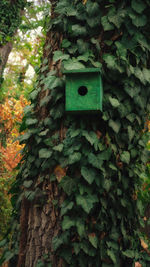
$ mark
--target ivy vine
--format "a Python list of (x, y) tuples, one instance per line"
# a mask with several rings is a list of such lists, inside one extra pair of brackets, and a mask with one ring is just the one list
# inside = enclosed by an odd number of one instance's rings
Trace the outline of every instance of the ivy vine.
[[(103, 79), (104, 94), (103, 103), (103, 112), (97, 115), (87, 114), (66, 114), (64, 102), (65, 90), (65, 77), (60, 77), (48, 67), (49, 58), (45, 58), (39, 73), (39, 77), (31, 96), (32, 105), (25, 108), (25, 116), (21, 130), (28, 129), (26, 133), (20, 137), (20, 143), (26, 143), (24, 151), (23, 163), (20, 167), (20, 172), (15, 183), (11, 188), (13, 204), (18, 198), (15, 210), (19, 216), (19, 209), (22, 194), (31, 201), (40, 195), (46, 202), (46, 192), (42, 191), (35, 181), (35, 177), (40, 175), (41, 184), (46, 178), (60, 187), (66, 194), (65, 200), (59, 208), (56, 198), (55, 208), (60, 210), (62, 219), (61, 231), (53, 240), (53, 253), (64, 259), (64, 266), (98, 266), (107, 267), (134, 266), (134, 262), (139, 261), (143, 266), (149, 266), (150, 259), (146, 252), (141, 251), (139, 239), (139, 224), (143, 225), (144, 208), (141, 200), (136, 197), (145, 173), (147, 160), (149, 155), (144, 146), (149, 138), (147, 133), (143, 131), (146, 119), (150, 111), (150, 72), (149, 68), (150, 48), (150, 23), (149, 10), (150, 4), (148, 0), (117, 1), (113, 0), (106, 1), (98, 0), (94, 1), (90, 0), (82, 1), (59, 0), (55, 8), (57, 16), (49, 23), (49, 29), (59, 33), (63, 33), (63, 39), (60, 50), (53, 52), (53, 63), (61, 62), (61, 71), (91, 67), (100, 67)], [(37, 103), (41, 110), (43, 106), (47, 111), (46, 115), (42, 121), (37, 111)], [(63, 127), (67, 129), (64, 139), (60, 138), (59, 131), (63, 120)], [(39, 94), (42, 90), (48, 93), (39, 101)], [(55, 170), (57, 166), (64, 175), (58, 176)], [(14, 234), (13, 249), (17, 247), (17, 238)], [(47, 43), (45, 49), (49, 51), (50, 47)], [(54, 170), (53, 174), (49, 174), (49, 170)], [(21, 191), (22, 184), (26, 191)], [(43, 267), (47, 261), (43, 259)]]

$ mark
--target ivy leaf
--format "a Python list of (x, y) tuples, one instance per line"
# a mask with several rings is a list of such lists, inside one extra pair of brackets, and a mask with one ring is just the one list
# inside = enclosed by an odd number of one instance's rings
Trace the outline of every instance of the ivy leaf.
[(67, 47), (71, 46), (71, 42), (69, 40), (65, 39), (63, 39), (62, 44), (61, 44), (63, 48), (69, 48)]
[(103, 160), (101, 160), (97, 157), (99, 156), (94, 155), (96, 154), (90, 153), (88, 156), (88, 160), (90, 164), (94, 167), (99, 168), (97, 169), (101, 169), (102, 163), (103, 165)]
[(26, 123), (28, 126), (36, 124), (38, 121), (39, 120), (35, 119), (29, 118), (30, 119), (26, 119)]
[(131, 142), (135, 134), (135, 132), (131, 126), (128, 126), (128, 134), (130, 142)]
[(59, 145), (53, 147), (53, 150), (57, 151), (62, 152), (63, 148), (63, 144), (59, 144)]
[(97, 249), (98, 245), (98, 239), (95, 233), (92, 233), (88, 235), (89, 240), (93, 247)]
[(112, 183), (113, 182), (109, 179), (104, 179), (103, 182), (103, 188), (108, 192), (110, 190)]
[(19, 137), (18, 139), (21, 141), (19, 142), (22, 142), (28, 140), (31, 136), (31, 132), (28, 132), (20, 136)]
[(135, 256), (135, 252), (132, 250), (125, 250), (127, 251), (122, 251), (123, 255), (124, 255), (129, 258), (134, 258)]
[(69, 164), (73, 164), (79, 161), (80, 161), (81, 157), (81, 153), (79, 152), (75, 152), (69, 156)]
[(40, 136), (46, 136), (49, 131), (49, 129), (47, 129), (45, 130), (40, 132), (39, 135)]
[(23, 186), (27, 188), (28, 188), (32, 185), (33, 181), (32, 180), (26, 181), (28, 180), (24, 181)]
[(74, 204), (72, 201), (70, 202), (66, 200), (62, 203), (61, 208), (61, 216), (62, 216), (67, 213), (67, 212), (73, 208)]
[(144, 208), (143, 204), (141, 200), (137, 200), (137, 209), (138, 209), (141, 216), (145, 215), (144, 214)]
[(119, 101), (115, 98), (109, 97), (109, 100), (112, 106), (116, 108), (120, 105)]
[(76, 197), (76, 201), (77, 205), (81, 206), (86, 213), (89, 213), (93, 207), (94, 203), (98, 202), (98, 199), (96, 195), (89, 195), (85, 196), (77, 195)]
[(77, 231), (79, 235), (79, 236), (83, 237), (85, 234), (85, 225), (83, 221), (83, 219), (78, 219), (76, 222)]
[(113, 121), (115, 120), (110, 119), (109, 121), (109, 125), (114, 131), (115, 132), (118, 134), (120, 129), (121, 125), (119, 120)]
[(54, 251), (56, 251), (63, 243), (63, 241), (60, 237), (56, 236), (55, 236), (52, 241), (52, 246)]
[(75, 221), (73, 220), (68, 216), (64, 216), (64, 218), (62, 222), (62, 228), (64, 231), (69, 229), (73, 226), (75, 226)]
[(46, 96), (40, 100), (40, 107), (46, 106), (49, 102), (51, 99), (51, 95), (47, 96)]
[(125, 163), (129, 164), (130, 160), (130, 153), (127, 151), (123, 151), (121, 155), (120, 156), (121, 161)]
[(92, 145), (98, 141), (97, 135), (93, 132), (92, 131), (88, 132), (89, 131), (83, 131), (82, 133), (82, 137), (83, 135), (91, 145)]
[(147, 22), (147, 17), (143, 14), (144, 15), (139, 15), (131, 14), (133, 15), (128, 15), (131, 17), (132, 21), (133, 24), (137, 27), (141, 27), (145, 26)]
[(63, 54), (63, 52), (61, 51), (55, 51), (54, 54), (53, 58), (54, 62), (57, 62), (59, 60), (65, 60), (69, 59), (69, 55), (67, 54)]
[(86, 27), (84, 26), (79, 25), (81, 24), (76, 24), (72, 26), (73, 35), (75, 36), (79, 36), (80, 35), (85, 36), (87, 32), (86, 29)]
[(49, 150), (45, 148), (43, 148), (39, 150), (39, 158), (50, 158), (52, 154), (52, 151)]
[(113, 250), (107, 249), (107, 255), (110, 257), (114, 264), (116, 264), (117, 260), (115, 253), (114, 254)]
[(131, 7), (132, 5), (133, 10), (140, 14), (143, 12), (146, 7), (145, 3), (143, 1), (137, 0), (132, 0), (131, 3)]
[(96, 2), (87, 1), (86, 9), (89, 16), (93, 17), (94, 19), (95, 15), (96, 14), (100, 12), (98, 12), (99, 8), (99, 4)]
[(90, 184), (92, 184), (95, 178), (96, 174), (96, 172), (94, 170), (84, 167), (81, 168), (81, 173), (85, 180)]
[(86, 67), (83, 65), (83, 64), (76, 60), (68, 59), (70, 60), (64, 61), (64, 68), (67, 70), (82, 69)]
[(107, 67), (111, 69), (115, 69), (116, 67), (116, 60), (115, 56), (108, 54), (104, 54), (103, 57), (104, 60), (107, 65)]
[(101, 19), (102, 27), (103, 25), (104, 31), (107, 31), (115, 29), (114, 28), (113, 24), (109, 23), (108, 18), (107, 16), (103, 16)]
[(67, 195), (71, 195), (71, 193), (75, 190), (76, 186), (76, 181), (72, 178), (68, 176), (67, 176), (63, 177), (63, 178), (60, 183), (60, 185), (63, 189), (64, 191)]

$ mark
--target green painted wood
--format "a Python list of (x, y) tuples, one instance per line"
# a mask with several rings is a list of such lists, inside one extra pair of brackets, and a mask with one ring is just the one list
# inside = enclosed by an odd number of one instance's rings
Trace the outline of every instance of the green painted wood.
[(79, 73), (86, 73), (91, 72), (89, 73), (94, 72), (101, 72), (100, 68), (85, 68), (81, 69), (69, 70), (64, 70), (63, 72), (64, 74)]
[(93, 111), (97, 112), (102, 111), (102, 102), (103, 94), (102, 81), (100, 71), (100, 69), (94, 68), (90, 69), (84, 69), (83, 68), (84, 72), (80, 70), (73, 70), (65, 72), (66, 76), (66, 100), (65, 107), (66, 111), (71, 112), (81, 112), (85, 111), (88, 112)]

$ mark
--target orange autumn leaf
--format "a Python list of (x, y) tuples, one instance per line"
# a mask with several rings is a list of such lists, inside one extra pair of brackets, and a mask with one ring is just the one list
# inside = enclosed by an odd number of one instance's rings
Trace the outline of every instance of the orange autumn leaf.
[(67, 168), (63, 168), (59, 165), (55, 167), (54, 172), (55, 175), (58, 181), (59, 182), (60, 182), (62, 178), (66, 175)]
[(0, 146), (0, 151), (3, 162), (3, 164), (6, 170), (11, 171), (17, 166), (20, 161), (22, 157), (20, 153), (20, 151), (23, 147), (23, 145), (19, 145), (19, 141), (15, 141), (13, 140), (19, 136), (19, 127), (18, 123), (22, 122), (23, 115), (23, 111), (24, 107), (28, 104), (28, 101), (22, 96), (18, 99), (13, 98), (8, 95), (5, 99), (4, 103), (0, 105), (0, 123), (2, 126), (1, 133), (5, 135), (6, 142), (6, 146), (4, 148), (1, 143)]

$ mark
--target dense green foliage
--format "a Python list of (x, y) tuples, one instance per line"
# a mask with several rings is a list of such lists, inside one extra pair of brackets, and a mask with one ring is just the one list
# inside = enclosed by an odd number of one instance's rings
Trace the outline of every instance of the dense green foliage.
[[(95, 266), (99, 267), (116, 266), (133, 266), (135, 261), (140, 261), (143, 267), (149, 265), (150, 260), (146, 252), (141, 252), (138, 227), (145, 222), (140, 217), (144, 215), (142, 201), (136, 198), (145, 172), (148, 153), (144, 148), (147, 141), (147, 134), (143, 131), (145, 122), (150, 110), (150, 72), (149, 68), (150, 50), (149, 44), (150, 40), (150, 17), (148, 12), (150, 5), (149, 0), (116, 1), (88, 0), (83, 3), (81, 1), (59, 0), (55, 10), (58, 16), (52, 20), (49, 29), (63, 34), (63, 41), (59, 51), (55, 51), (53, 59), (56, 63), (61, 60), (61, 69), (73, 69), (89, 67), (101, 67), (104, 87), (103, 112), (97, 115), (87, 114), (65, 114), (64, 99), (65, 77), (59, 78), (55, 71), (49, 71), (48, 64), (51, 53), (49, 51), (49, 58), (44, 59), (35, 88), (31, 95), (32, 105), (25, 108), (25, 116), (22, 129), (28, 128), (27, 132), (20, 138), (21, 143), (26, 143), (24, 151), (23, 164), (20, 168), (20, 172), (12, 188), (15, 215), (20, 206), (21, 197), (23, 194), (31, 201), (41, 198), (43, 205), (47, 198), (47, 193), (41, 190), (41, 183), (47, 180), (59, 184), (59, 188), (66, 193), (66, 198), (61, 207), (58, 206), (58, 200), (54, 199), (54, 208), (61, 211), (62, 221), (62, 227), (58, 236), (54, 237), (53, 242), (54, 253), (64, 259), (64, 266)], [(57, 176), (49, 174), (57, 165), (66, 170), (66, 175), (58, 182)], [(36, 108), (39, 101), (38, 95), (41, 90), (48, 92), (40, 101), (40, 113)], [(12, 250), (16, 255), (18, 236), (14, 233)], [(60, 136), (60, 129), (63, 125), (66, 130), (66, 135), (63, 140)], [(40, 115), (42, 107), (48, 110), (43, 114), (47, 114), (42, 120)], [(22, 185), (25, 189), (25, 193), (17, 191)], [(17, 219), (12, 226), (18, 230)], [(36, 266), (45, 266), (49, 259), (42, 263)], [(49, 43), (45, 49), (50, 50)], [(38, 184), (35, 177), (39, 177)], [(14, 256), (11, 251), (9, 257)], [(4, 254), (3, 260), (8, 257)]]
[(0, 45), (4, 44), (5, 42), (10, 41), (10, 39), (16, 31), (21, 22), (21, 9), (22, 11), (25, 6), (26, 2), (26, 0), (19, 0), (15, 1), (15, 4), (13, 1), (5, 0), (1, 0), (0, 3)]

